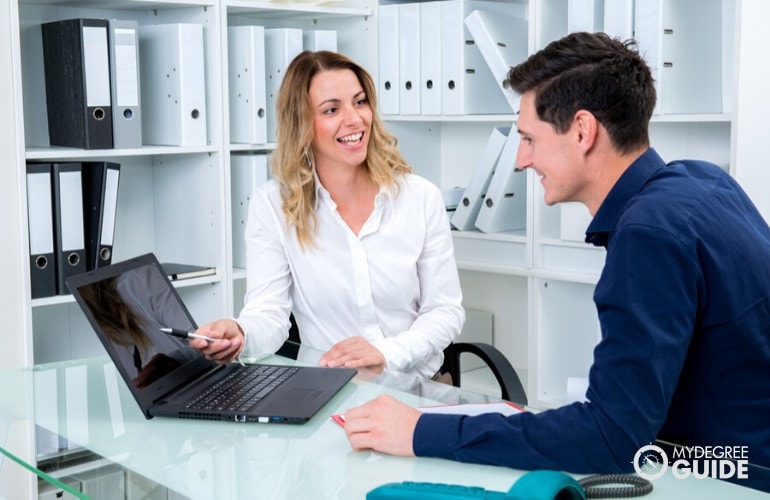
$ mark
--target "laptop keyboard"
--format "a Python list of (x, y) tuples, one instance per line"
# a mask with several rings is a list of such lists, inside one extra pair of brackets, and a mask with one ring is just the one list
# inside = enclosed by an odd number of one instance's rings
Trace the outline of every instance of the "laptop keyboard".
[(235, 370), (225, 378), (191, 401), (185, 408), (190, 409), (212, 411), (231, 411), (246, 412), (276, 388), (291, 377), (299, 369), (295, 367), (255, 365), (247, 365)]

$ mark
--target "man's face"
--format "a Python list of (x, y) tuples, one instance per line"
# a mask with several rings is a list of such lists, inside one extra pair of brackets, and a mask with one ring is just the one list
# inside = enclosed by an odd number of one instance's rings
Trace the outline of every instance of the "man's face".
[(528, 92), (522, 95), (520, 106), (520, 113), (517, 124), (520, 141), (516, 159), (518, 168), (532, 168), (540, 177), (540, 182), (544, 190), (544, 200), (547, 205), (570, 201), (585, 201), (582, 196), (587, 189), (589, 180), (584, 169), (579, 168), (581, 150), (578, 146), (577, 132), (574, 122), (565, 134), (558, 134), (552, 125), (538, 118), (534, 104), (534, 93)]

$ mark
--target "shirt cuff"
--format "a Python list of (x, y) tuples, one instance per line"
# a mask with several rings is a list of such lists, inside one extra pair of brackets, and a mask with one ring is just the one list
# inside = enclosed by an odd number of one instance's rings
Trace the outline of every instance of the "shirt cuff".
[(424, 413), (419, 418), (413, 434), (413, 451), (416, 456), (433, 457), (449, 459), (454, 459), (460, 433), (460, 424), (465, 415), (435, 414)]

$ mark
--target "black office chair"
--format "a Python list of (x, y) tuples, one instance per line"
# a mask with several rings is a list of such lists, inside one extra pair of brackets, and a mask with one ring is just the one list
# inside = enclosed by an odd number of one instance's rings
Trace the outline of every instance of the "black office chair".
[[(459, 342), (450, 344), (444, 351), (444, 361), (440, 370), (441, 374), (448, 373), (451, 377), (452, 385), (459, 388), (461, 381), (461, 354), (468, 353), (478, 356), (490, 369), (500, 387), (502, 399), (526, 406), (528, 401), (525, 391), (515, 370), (506, 357), (494, 346), (484, 343)], [(292, 314), (290, 318), (291, 326), (289, 332), (289, 338), (276, 353), (280, 355), (292, 359), (296, 359), (298, 355), (300, 342), (299, 330)]]

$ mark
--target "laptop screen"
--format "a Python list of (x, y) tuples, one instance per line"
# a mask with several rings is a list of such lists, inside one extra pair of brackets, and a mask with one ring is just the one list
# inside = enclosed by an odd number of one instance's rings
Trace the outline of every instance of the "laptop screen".
[[(189, 331), (196, 330), (194, 321), (153, 255), (146, 255), (73, 277), (68, 281), (71, 291), (85, 312), (113, 361), (133, 391), (138, 393), (150, 388), (164, 377), (178, 370), (190, 362), (202, 357), (201, 353), (188, 345), (186, 340), (163, 333), (160, 328), (167, 327)], [(163, 390), (156, 388), (155, 392)]]

